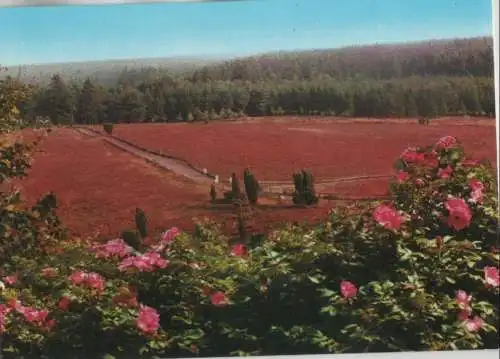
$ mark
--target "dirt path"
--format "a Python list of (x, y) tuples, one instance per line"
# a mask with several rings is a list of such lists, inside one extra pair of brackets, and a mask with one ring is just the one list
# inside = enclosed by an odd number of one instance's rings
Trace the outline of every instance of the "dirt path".
[(181, 162), (176, 160), (144, 151), (113, 137), (107, 137), (87, 129), (78, 127), (80, 128), (74, 128), (79, 132), (92, 137), (98, 137), (118, 148), (129, 153), (142, 158), (149, 162), (199, 183), (209, 184), (213, 183), (213, 179), (187, 166)]
[[(120, 149), (144, 160), (163, 169), (170, 171), (187, 178), (197, 183), (209, 186), (214, 183), (214, 178), (210, 175), (198, 170), (187, 164), (187, 162), (164, 155), (157, 154), (151, 151), (139, 148), (139, 147), (128, 142), (113, 136), (107, 136), (95, 130), (82, 127), (73, 127), (77, 132), (95, 138), (99, 138), (108, 143)], [(331, 190), (332, 186), (341, 183), (391, 178), (390, 175), (383, 174), (381, 175), (373, 175), (342, 177), (332, 179), (316, 180), (316, 186), (320, 197), (333, 200), (344, 200), (348, 199), (357, 200), (362, 200), (383, 199), (380, 197), (374, 198), (356, 197), (341, 197), (331, 193), (327, 193), (321, 190), (328, 188)], [(270, 198), (276, 199), (281, 196), (290, 197), (294, 187), (293, 181), (260, 181), (262, 188), (262, 195)], [(218, 190), (226, 191), (231, 189), (229, 182), (220, 181), (216, 186)]]

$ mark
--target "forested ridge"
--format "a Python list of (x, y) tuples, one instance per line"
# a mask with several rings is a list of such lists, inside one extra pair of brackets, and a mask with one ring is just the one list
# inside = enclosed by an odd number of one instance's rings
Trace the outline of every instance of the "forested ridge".
[[(114, 84), (104, 84), (93, 78), (66, 81), (56, 73), (47, 86), (39, 85), (34, 86), (33, 96), (21, 106), (25, 118), (48, 117), (54, 123), (96, 124), (106, 122), (123, 123), (142, 122), (204, 121), (241, 116), (316, 115), (369, 117), (423, 117), (468, 115), (473, 116), (494, 116), (493, 48), (492, 37), (432, 41), (408, 44), (376, 45), (338, 49), (269, 54), (232, 60), (204, 67), (180, 74), (157, 68), (125, 69)], [(5, 83), (19, 81), (10, 77)]]

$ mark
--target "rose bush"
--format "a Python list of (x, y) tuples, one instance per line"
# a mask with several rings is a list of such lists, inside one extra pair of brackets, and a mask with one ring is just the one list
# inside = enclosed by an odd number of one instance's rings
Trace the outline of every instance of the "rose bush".
[[(265, 239), (253, 237), (243, 243), (221, 235), (214, 223), (200, 223), (192, 236), (170, 227), (158, 238), (143, 238), (133, 249), (122, 237), (105, 241), (68, 238), (55, 213), (57, 199), (51, 193), (31, 209), (23, 205), (18, 192), (2, 191), (0, 230), (0, 323), (1, 349), (5, 357), (87, 358), (92, 357), (212, 356), (258, 354), (281, 354), (488, 348), (498, 348), (498, 304), (499, 284), (497, 236), (498, 224), (496, 181), (490, 166), (467, 159), (457, 139), (446, 137), (428, 148), (408, 148), (401, 156), (391, 188), (394, 201), (334, 210), (318, 227), (289, 226), (269, 234)], [(2, 149), (2, 179), (20, 176), (30, 167), (24, 146), (19, 144)]]

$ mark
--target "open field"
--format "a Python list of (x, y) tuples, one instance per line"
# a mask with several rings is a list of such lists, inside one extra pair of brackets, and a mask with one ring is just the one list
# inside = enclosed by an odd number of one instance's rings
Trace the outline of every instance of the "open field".
[[(392, 162), (406, 146), (433, 142), (443, 135), (451, 134), (462, 140), (466, 148), (474, 157), (495, 160), (495, 132), (489, 121), (455, 125), (442, 121), (429, 126), (421, 126), (403, 122), (386, 124), (359, 121), (336, 123), (325, 121), (281, 121), (221, 122), (189, 125), (181, 124), (117, 125), (113, 135), (145, 148), (184, 158), (199, 168), (205, 167), (224, 178), (235, 170), (239, 173), (249, 165), (260, 180), (268, 181), (264, 186), (270, 188), (276, 180), (276, 188), (290, 181), (290, 173), (303, 167), (311, 169), (318, 179), (317, 192), (346, 196), (363, 197), (382, 196), (386, 194), (389, 179), (382, 175), (392, 175)], [(22, 188), (27, 200), (31, 203), (48, 191), (56, 191), (59, 201), (58, 212), (64, 222), (75, 235), (89, 235), (98, 232), (105, 236), (116, 236), (120, 230), (133, 226), (135, 207), (141, 207), (149, 214), (152, 232), (157, 232), (171, 226), (178, 226), (186, 231), (194, 229), (193, 219), (205, 217), (217, 219), (227, 234), (234, 232), (231, 205), (213, 206), (209, 201), (207, 182), (192, 180), (148, 163), (143, 159), (110, 144), (101, 137), (88, 136), (71, 129), (59, 128), (43, 141), (27, 179), (17, 182)], [(317, 221), (324, 217), (330, 208), (340, 202), (322, 200), (317, 208), (302, 209), (292, 207), (288, 200), (281, 202), (274, 196), (267, 196), (255, 210), (254, 229), (265, 230), (287, 221)], [(373, 178), (348, 180), (364, 175)], [(340, 178), (346, 181), (328, 182)]]
[[(33, 166), (27, 178), (13, 183), (23, 190), (23, 194), (28, 203), (32, 204), (45, 193), (53, 191), (58, 195), (58, 213), (66, 226), (76, 235), (92, 235), (98, 232), (104, 236), (117, 236), (122, 229), (133, 227), (133, 220), (136, 206), (143, 208), (149, 216), (151, 232), (157, 233), (172, 226), (177, 226), (184, 230), (194, 229), (193, 217), (218, 219), (226, 233), (233, 233), (233, 220), (230, 206), (219, 206), (215, 209), (209, 202), (208, 189), (206, 185), (201, 185), (169, 172), (161, 170), (144, 161), (118, 149), (97, 138), (88, 137), (70, 129), (57, 129), (43, 140), (34, 158)], [(309, 220), (314, 222), (324, 217), (329, 210), (328, 201), (313, 209), (296, 209), (287, 204), (281, 204), (264, 199), (262, 205), (255, 210), (255, 229), (264, 230), (285, 221), (298, 221)]]
[(260, 180), (271, 181), (290, 181), (292, 172), (302, 168), (310, 169), (318, 180), (355, 176), (371, 176), (391, 174), (393, 162), (405, 147), (412, 145), (431, 144), (444, 135), (454, 135), (464, 144), (466, 151), (476, 158), (486, 158), (495, 162), (495, 138), (494, 119), (468, 120), (447, 119), (437, 120), (428, 126), (417, 125), (416, 121), (374, 120), (343, 120), (339, 121), (319, 120), (288, 119), (223, 122), (204, 124), (136, 124), (115, 126), (114, 135), (145, 148), (161, 152), (186, 160), (196, 167), (208, 169), (209, 173), (218, 174), (221, 179), (227, 179), (233, 171), (241, 174), (245, 167), (250, 167)]

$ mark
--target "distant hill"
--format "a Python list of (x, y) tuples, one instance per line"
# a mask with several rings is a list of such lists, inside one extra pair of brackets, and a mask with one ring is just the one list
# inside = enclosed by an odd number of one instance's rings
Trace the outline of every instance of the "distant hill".
[(248, 80), (252, 81), (269, 80), (294, 80), (307, 79), (328, 76), (336, 78), (364, 77), (382, 79), (416, 76), (482, 76), (489, 77), (493, 76), (493, 39), (489, 37), (474, 37), (476, 38), (435, 40), (409, 43), (389, 44), (379, 44), (364, 46), (355, 46), (342, 48), (300, 51), (280, 52), (259, 55), (229, 60), (222, 63), (211, 64), (201, 69), (195, 69), (193, 79), (202, 81), (215, 80)]
[(25, 65), (9, 68), (7, 72), (0, 75), (20, 76), (23, 81), (46, 83), (54, 73), (58, 73), (66, 80), (82, 80), (87, 77), (92, 77), (100, 83), (114, 85), (119, 79), (136, 83), (167, 74), (182, 76), (190, 80), (205, 82), (215, 80), (233, 81), (238, 80), (252, 81), (303, 80), (328, 77), (338, 79), (356, 77), (382, 79), (399, 78), (415, 76), (462, 76), (493, 77), (493, 39), (489, 37), (474, 37), (476, 38), (435, 40), (409, 43), (364, 45), (333, 49), (309, 50), (270, 53), (238, 58), (226, 59), (220, 58), (184, 57), (117, 60), (37, 65)]
[(123, 71), (159, 70), (166, 71), (173, 73), (180, 73), (193, 70), (210, 64), (214, 64), (222, 61), (221, 59), (215, 58), (177, 57), (169, 58), (131, 59), (65, 63), (43, 64), (13, 66), (8, 68), (6, 72), (0, 73), (0, 77), (9, 76), (15, 77), (19, 76), (23, 81), (32, 82), (45, 83), (49, 81), (52, 76), (57, 73), (61, 75), (65, 80), (77, 79), (81, 80), (87, 77), (92, 77), (102, 83), (113, 83), (118, 79)]

